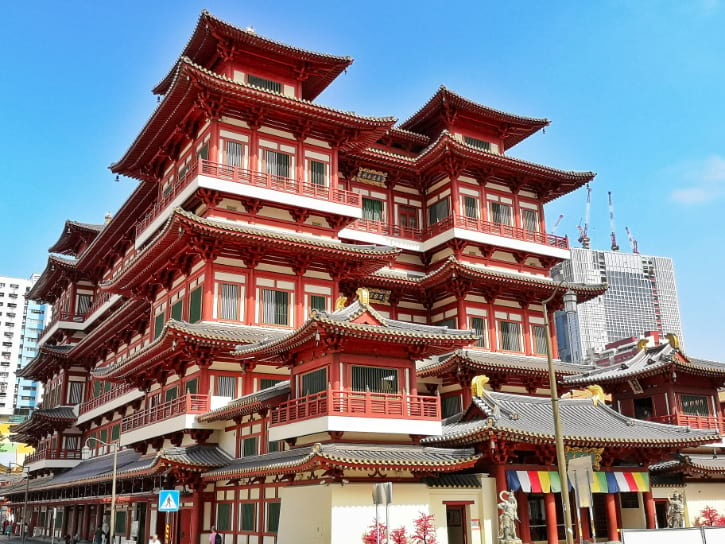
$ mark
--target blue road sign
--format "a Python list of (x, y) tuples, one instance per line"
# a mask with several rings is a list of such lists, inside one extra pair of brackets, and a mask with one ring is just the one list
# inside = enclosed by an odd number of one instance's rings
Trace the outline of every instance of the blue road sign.
[(161, 490), (159, 496), (158, 512), (174, 512), (179, 511), (180, 503), (180, 492), (177, 490)]

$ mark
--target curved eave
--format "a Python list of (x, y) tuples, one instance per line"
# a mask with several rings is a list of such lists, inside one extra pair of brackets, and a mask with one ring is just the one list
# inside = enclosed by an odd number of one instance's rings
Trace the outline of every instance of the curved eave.
[[(321, 93), (333, 80), (353, 62), (352, 58), (333, 55), (301, 49), (258, 35), (254, 32), (237, 27), (215, 17), (205, 10), (201, 14), (196, 27), (182, 53), (179, 60), (187, 56), (195, 62), (208, 68), (217, 59), (217, 46), (220, 37), (232, 40), (235, 45), (256, 50), (267, 56), (271, 54), (276, 55), (281, 62), (292, 60), (315, 70), (317, 74), (310, 76), (302, 83), (303, 95), (306, 99), (311, 100)], [(165, 94), (173, 82), (175, 67), (153, 88), (153, 94)]]
[(16, 377), (31, 378), (41, 382), (46, 377), (49, 371), (49, 366), (55, 361), (69, 359), (69, 351), (61, 352), (52, 350), (52, 346), (42, 346), (39, 351), (38, 355), (27, 365), (16, 373)]
[(527, 117), (509, 113), (494, 109), (466, 98), (448, 89), (442, 85), (435, 94), (416, 112), (410, 117), (399, 125), (401, 129), (418, 132), (420, 128), (432, 119), (443, 114), (444, 107), (451, 106), (467, 113), (469, 117), (509, 127), (509, 134), (504, 141), (507, 149), (550, 124), (549, 119)]
[(198, 421), (203, 422), (209, 422), (226, 421), (238, 417), (249, 415), (275, 407), (290, 397), (288, 388), (275, 395), (268, 397), (263, 400), (254, 400), (245, 403), (237, 404), (233, 401), (227, 406), (219, 408), (197, 417)]
[[(458, 352), (444, 361), (434, 364), (427, 365), (417, 371), (418, 378), (435, 377), (441, 377), (447, 375), (457, 375), (461, 370), (470, 371), (477, 373), (516, 373), (517, 376), (548, 376), (548, 368), (545, 361), (541, 367), (529, 366), (514, 364), (506, 364), (505, 361), (497, 362), (486, 362), (473, 360)], [(558, 378), (576, 373), (576, 370), (570, 369), (564, 369), (555, 366), (555, 373)]]
[(64, 286), (60, 285), (60, 281), (65, 273), (75, 273), (77, 266), (77, 261), (65, 258), (55, 255), (49, 255), (46, 268), (33, 286), (26, 295), (27, 299), (45, 302), (53, 302), (57, 297), (57, 291), (62, 290)]
[(666, 362), (657, 362), (632, 371), (628, 369), (621, 369), (620, 365), (616, 364), (607, 369), (613, 373), (609, 374), (605, 371), (600, 374), (594, 374), (586, 376), (574, 376), (565, 380), (565, 385), (614, 384), (623, 383), (635, 379), (641, 379), (659, 375), (669, 374), (673, 371), (683, 374), (716, 380), (721, 383), (725, 381), (725, 367), (722, 370), (699, 366), (695, 364), (682, 361), (668, 361)]
[(131, 293), (134, 287), (146, 281), (155, 273), (161, 270), (170, 257), (188, 245), (191, 235), (200, 235), (213, 239), (222, 241), (227, 248), (233, 245), (262, 247), (268, 252), (272, 250), (304, 254), (314, 251), (316, 264), (325, 263), (325, 258), (329, 261), (345, 261), (357, 263), (355, 274), (360, 275), (371, 272), (388, 264), (398, 256), (401, 250), (394, 248), (375, 248), (312, 240), (290, 234), (259, 229), (246, 225), (205, 219), (177, 208), (173, 213), (160, 233), (130, 262), (112, 279), (100, 285), (102, 289), (125, 294)]
[[(179, 124), (192, 109), (197, 96), (201, 91), (217, 94), (227, 101), (224, 107), (229, 108), (235, 103), (243, 104), (242, 111), (249, 110), (250, 105), (265, 108), (274, 113), (296, 118), (307, 119), (336, 130), (346, 130), (351, 138), (341, 147), (350, 148), (368, 145), (380, 138), (395, 122), (394, 118), (366, 117), (316, 104), (306, 100), (286, 96), (234, 81), (203, 68), (184, 58), (179, 62), (172, 86), (129, 149), (119, 161), (111, 165), (111, 171), (140, 179), (150, 179), (145, 169), (166, 141), (173, 135)], [(315, 125), (311, 134), (325, 139), (325, 135), (315, 133)]]
[(98, 235), (103, 225), (93, 225), (80, 223), (75, 221), (66, 220), (63, 231), (56, 242), (47, 250), (51, 253), (55, 253), (71, 255), (77, 257), (74, 252), (74, 248), (76, 244), (75, 239), (80, 236), (82, 240), (89, 237), (94, 238)]
[(78, 360), (91, 354), (96, 350), (105, 346), (106, 342), (112, 338), (118, 336), (132, 328), (134, 322), (147, 320), (150, 309), (150, 303), (139, 299), (130, 299), (120, 304), (114, 312), (108, 318), (103, 320), (76, 344), (68, 354), (68, 358), (73, 358)]

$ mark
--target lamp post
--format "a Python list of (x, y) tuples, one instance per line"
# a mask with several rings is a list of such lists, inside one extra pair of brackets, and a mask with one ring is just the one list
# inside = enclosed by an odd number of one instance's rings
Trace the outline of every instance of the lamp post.
[(8, 472), (12, 473), (11, 466), (22, 466), (25, 477), (26, 482), (21, 522), (21, 534), (22, 544), (25, 544), (26, 538), (26, 515), (28, 499), (29, 489), (29, 469), (24, 465), (12, 462), (8, 462)]
[(115, 521), (116, 499), (117, 458), (118, 450), (118, 442), (107, 443), (95, 437), (89, 437), (86, 441), (82, 450), (82, 459), (87, 460), (91, 455), (91, 451), (88, 444), (92, 441), (98, 442), (102, 445), (113, 448), (113, 460), (112, 483), (111, 508), (109, 526), (110, 524), (110, 536), (109, 540), (110, 544), (114, 544), (115, 540)]
[[(546, 350), (554, 426), (558, 470), (561, 484), (562, 508), (564, 516), (565, 538), (567, 544), (574, 544), (573, 528), (568, 485), (565, 452), (560, 420), (559, 401), (556, 378), (553, 360), (551, 340), (551, 332), (547, 305), (552, 301), (564, 284), (563, 280), (556, 285), (552, 294), (546, 299), (542, 301), (543, 313), (546, 335)], [(565, 310), (570, 311), (576, 308), (576, 294), (568, 288), (563, 296)]]

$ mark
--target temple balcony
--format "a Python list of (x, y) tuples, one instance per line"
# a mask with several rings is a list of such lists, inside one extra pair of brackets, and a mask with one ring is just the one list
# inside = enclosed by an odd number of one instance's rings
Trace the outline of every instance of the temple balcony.
[(209, 395), (193, 394), (187, 394), (175, 399), (138, 411), (124, 418), (121, 425), (120, 445), (124, 446), (186, 430), (199, 429), (214, 429), (223, 428), (225, 422), (207, 423), (199, 423), (197, 416), (219, 407), (231, 400), (226, 397), (213, 397)]
[(97, 319), (101, 315), (117, 301), (121, 296), (104, 292), (99, 292), (94, 297), (93, 302), (85, 312), (81, 313), (59, 312), (54, 314), (39, 336), (38, 343), (42, 346), (58, 329), (83, 331), (93, 324)]
[(177, 180), (163, 192), (162, 196), (145, 217), (141, 219), (136, 228), (136, 248), (140, 247), (163, 223), (167, 219), (164, 211), (180, 206), (199, 189), (208, 189), (223, 193), (315, 210), (325, 213), (357, 218), (362, 216), (362, 196), (356, 193), (335, 188), (334, 184), (322, 185), (250, 170), (202, 159), (192, 165), (184, 176)]
[(654, 422), (686, 426), (695, 429), (700, 429), (705, 430), (712, 429), (720, 431), (721, 434), (725, 434), (725, 416), (699, 416), (676, 413), (658, 416), (652, 416), (646, 419)]
[(39, 450), (25, 457), (24, 463), (28, 468), (30, 472), (47, 469), (65, 469), (75, 467), (82, 459), (80, 450)]
[(283, 402), (272, 411), (269, 435), (271, 441), (325, 432), (364, 432), (388, 434), (423, 435), (440, 435), (442, 430), (440, 399), (436, 396), (428, 396), (404, 394), (389, 394), (343, 390), (339, 391), (329, 390)]
[(340, 232), (339, 237), (364, 242), (403, 248), (409, 250), (423, 252), (428, 251), (451, 239), (460, 239), (512, 250), (564, 259), (569, 258), (569, 245), (568, 238), (522, 228), (459, 215), (450, 215), (425, 229), (406, 227), (365, 219), (360, 219), (352, 223)]
[(83, 402), (79, 407), (79, 413), (77, 423), (80, 424), (91, 420), (108, 412), (116, 409), (145, 396), (144, 392), (137, 388), (129, 384), (121, 384), (102, 394), (90, 400)]

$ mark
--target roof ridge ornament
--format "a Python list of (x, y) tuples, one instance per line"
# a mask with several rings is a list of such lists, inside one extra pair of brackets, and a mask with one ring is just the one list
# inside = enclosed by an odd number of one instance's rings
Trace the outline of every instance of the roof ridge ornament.
[(356, 290), (357, 299), (359, 303), (368, 307), (370, 303), (370, 296), (369, 291), (366, 287), (361, 287)]
[(491, 381), (489, 377), (485, 375), (479, 375), (472, 378), (471, 383), (471, 392), (472, 396), (480, 398), (484, 396), (485, 392), (484, 386)]
[(340, 311), (344, 309), (347, 305), (347, 297), (343, 294), (339, 295), (335, 302), (335, 312)]

